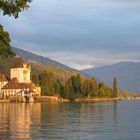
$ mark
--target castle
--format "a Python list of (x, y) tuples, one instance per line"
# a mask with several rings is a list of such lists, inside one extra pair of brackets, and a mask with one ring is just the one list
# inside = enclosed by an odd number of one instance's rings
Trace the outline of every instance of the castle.
[(12, 66), (11, 65), (10, 72), (10, 78), (9, 82), (7, 78), (4, 74), (0, 74), (0, 98), (9, 98), (15, 96), (27, 96), (27, 92), (28, 94), (28, 96), (40, 96), (41, 92), (41, 90), (40, 86), (32, 82), (30, 79), (31, 68), (29, 64), (27, 64), (24, 60), (20, 59)]

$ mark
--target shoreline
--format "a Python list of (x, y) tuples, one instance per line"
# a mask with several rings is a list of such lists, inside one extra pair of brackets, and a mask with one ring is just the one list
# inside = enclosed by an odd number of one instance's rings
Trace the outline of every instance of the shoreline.
[(118, 98), (86, 98), (84, 99), (76, 99), (75, 102), (106, 102), (115, 101), (122, 100)]
[[(74, 99), (76, 100), (72, 102), (90, 102), (88, 103), (92, 102), (90, 103), (94, 102), (92, 103), (97, 102), (108, 102), (112, 101), (127, 100), (140, 100), (140, 97), (133, 97), (121, 98), (117, 97), (119, 98), (80, 98)], [(67, 102), (71, 102), (70, 100), (55, 96), (40, 96), (38, 97), (34, 97), (34, 101), (33, 102), (37, 103), (52, 102), (62, 103)], [(2, 99), (1, 98), (0, 103), (19, 103), (15, 101), (17, 100), (13, 100), (13, 97), (11, 101), (11, 99)]]

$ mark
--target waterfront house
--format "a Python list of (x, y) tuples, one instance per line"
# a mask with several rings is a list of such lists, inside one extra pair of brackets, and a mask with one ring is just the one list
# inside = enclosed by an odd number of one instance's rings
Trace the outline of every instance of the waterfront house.
[(0, 98), (2, 98), (2, 90), (3, 86), (7, 84), (8, 82), (7, 78), (4, 74), (0, 74)]
[(10, 72), (10, 79), (9, 81), (7, 80), (5, 75), (1, 74), (0, 85), (0, 97), (7, 98), (9, 98), (15, 96), (26, 96), (28, 93), (28, 96), (40, 96), (41, 92), (41, 90), (40, 86), (32, 82), (30, 78), (31, 69), (30, 65), (25, 62), (24, 60), (20, 59), (12, 66), (11, 65)]

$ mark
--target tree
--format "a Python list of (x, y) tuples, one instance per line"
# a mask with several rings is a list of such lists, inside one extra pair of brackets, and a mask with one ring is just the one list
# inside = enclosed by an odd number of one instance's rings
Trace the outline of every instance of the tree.
[(113, 85), (113, 95), (114, 97), (118, 97), (118, 85), (117, 80), (118, 79), (114, 78)]
[[(23, 10), (28, 8), (29, 6), (28, 4), (33, 0), (0, 0), (0, 11), (3, 12), (3, 15), (7, 15), (12, 16), (16, 18), (18, 18), (19, 11), (20, 13)], [(4, 31), (3, 27), (0, 23), (0, 55), (2, 56), (6, 56), (6, 57), (15, 55), (15, 54), (11, 49), (10, 42), (10, 38), (8, 32)]]
[(97, 95), (98, 89), (98, 85), (95, 79), (86, 79), (83, 84), (82, 91), (83, 95), (86, 97), (96, 97)]
[(28, 4), (33, 0), (0, 0), (0, 11), (3, 11), (3, 15), (15, 16), (13, 17), (17, 18), (19, 13), (20, 12), (23, 10), (28, 8), (30, 6)]
[(11, 50), (10, 43), (9, 33), (4, 31), (3, 28), (2, 24), (1, 26), (0, 24), (0, 55), (2, 56), (6, 56), (6, 57), (10, 56), (14, 56), (16, 54)]
[(54, 96), (60, 96), (64, 93), (60, 93), (64, 91), (62, 91), (63, 88), (61, 83), (59, 79), (56, 79), (55, 83), (54, 81)]
[(113, 90), (107, 85), (103, 83), (99, 83), (98, 90), (98, 97), (106, 97), (110, 98), (113, 97)]
[(75, 94), (72, 84), (72, 79), (70, 78), (69, 80), (68, 78), (68, 82), (67, 80), (65, 84), (64, 95), (65, 93), (64, 98), (71, 100), (72, 101), (76, 100), (75, 99)]
[(77, 95), (81, 93), (81, 77), (79, 73), (75, 76), (76, 75), (72, 76), (71, 77), (72, 84), (75, 94)]
[(104, 97), (105, 95), (104, 87), (104, 83), (99, 83), (99, 87), (98, 96), (100, 97)]

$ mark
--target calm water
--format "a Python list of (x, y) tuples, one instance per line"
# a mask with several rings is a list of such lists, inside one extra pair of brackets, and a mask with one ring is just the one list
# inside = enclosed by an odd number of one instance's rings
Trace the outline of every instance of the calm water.
[(60, 104), (54, 103), (44, 103), (22, 104), (11, 103), (9, 104), (0, 104), (0, 139), (16, 139), (14, 138), (21, 139), (53, 139), (80, 140), (123, 140), (140, 140), (140, 101), (118, 101), (120, 102), (88, 103), (64, 103)]

